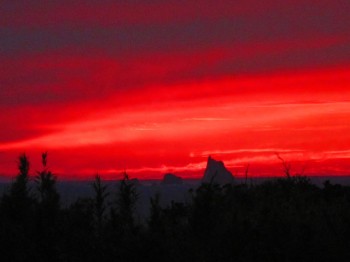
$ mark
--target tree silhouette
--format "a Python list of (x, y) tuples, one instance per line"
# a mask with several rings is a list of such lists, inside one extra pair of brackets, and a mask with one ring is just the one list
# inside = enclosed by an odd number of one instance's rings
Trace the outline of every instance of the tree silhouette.
[(277, 157), (281, 162), (283, 167), (283, 171), (287, 178), (290, 179), (292, 175), (291, 174), (291, 167), (290, 163), (287, 163), (277, 152), (275, 153)]
[(29, 195), (29, 190), (28, 185), (30, 164), (28, 158), (24, 152), (18, 158), (18, 168), (19, 172), (11, 186), (9, 196), (5, 196), (2, 200), (7, 201), (7, 205), (10, 210), (9, 210), (11, 218), (15, 221), (23, 222), (30, 211), (32, 205), (33, 199)]
[(2, 258), (6, 261), (25, 261), (25, 259), (29, 259), (35, 257), (35, 253), (33, 237), (34, 226), (34, 210), (33, 208), (34, 200), (30, 195), (30, 190), (28, 187), (30, 163), (27, 156), (23, 153), (18, 158), (17, 165), (19, 172), (10, 188), (9, 194), (4, 194), (1, 203), (1, 241), (0, 245), (2, 249)]
[(37, 174), (35, 178), (36, 187), (39, 194), (39, 199), (36, 210), (36, 233), (38, 247), (40, 251), (41, 258), (44, 260), (48, 260), (53, 261), (57, 258), (57, 241), (58, 227), (57, 229), (58, 221), (58, 216), (60, 209), (60, 197), (57, 191), (56, 186), (56, 179), (57, 179), (47, 167), (47, 157), (48, 153), (44, 152), (41, 156), (42, 164), (43, 167), (41, 171), (37, 171)]
[(148, 224), (151, 230), (155, 231), (155, 232), (159, 230), (162, 226), (162, 209), (160, 205), (160, 195), (158, 191), (155, 195), (155, 196), (150, 198), (150, 205), (151, 203), (150, 210), (150, 215), (149, 219)]
[(59, 201), (60, 197), (57, 191), (56, 186), (56, 180), (57, 180), (56, 176), (54, 176), (52, 172), (47, 169), (47, 152), (43, 153), (42, 154), (42, 160), (43, 170), (37, 172), (37, 176), (35, 177), (35, 181), (37, 185), (37, 189), (39, 193), (41, 206), (48, 211), (53, 212), (58, 209), (59, 205)]
[(135, 184), (131, 181), (130, 180), (128, 174), (124, 171), (123, 178), (120, 182), (119, 187), (119, 191), (117, 197), (118, 213), (120, 220), (120, 221), (124, 228), (131, 229), (134, 227), (134, 216), (135, 208), (138, 197), (138, 193), (137, 193)]
[(19, 201), (23, 201), (27, 199), (29, 194), (27, 184), (28, 186), (28, 180), (30, 164), (28, 159), (26, 155), (24, 153), (19, 156), (18, 161), (18, 165), (19, 173), (16, 178), (14, 183), (13, 184), (12, 183), (10, 196), (14, 198), (14, 199), (18, 199)]
[(99, 174), (96, 174), (94, 183), (92, 185), (95, 193), (94, 202), (94, 212), (96, 220), (97, 226), (96, 224), (97, 228), (98, 235), (100, 235), (102, 227), (103, 218), (106, 207), (106, 198), (107, 198), (109, 194), (109, 193), (105, 191), (107, 190), (107, 186), (102, 184), (101, 178)]
[(304, 261), (350, 261), (350, 186), (335, 185), (328, 181), (321, 187), (314, 185), (307, 177), (290, 175), (283, 178), (272, 179), (259, 184), (247, 186), (243, 177), (243, 184), (230, 184), (222, 186), (214, 183), (204, 183), (191, 190), (193, 196), (186, 202), (171, 201), (167, 207), (161, 207), (158, 193), (150, 199), (150, 215), (143, 225), (135, 217), (136, 203), (138, 196), (135, 183), (124, 173), (111, 207), (111, 216), (105, 216), (108, 196), (107, 187), (97, 173), (92, 184), (95, 194), (87, 198), (80, 198), (67, 207), (59, 205), (59, 197), (56, 187), (56, 178), (47, 167), (47, 153), (42, 153), (42, 169), (36, 176), (37, 199), (32, 197), (29, 187), (29, 161), (24, 153), (18, 157), (18, 174), (6, 194), (2, 196), (0, 208), (0, 235), (1, 261), (138, 261), (142, 260), (163, 261)]

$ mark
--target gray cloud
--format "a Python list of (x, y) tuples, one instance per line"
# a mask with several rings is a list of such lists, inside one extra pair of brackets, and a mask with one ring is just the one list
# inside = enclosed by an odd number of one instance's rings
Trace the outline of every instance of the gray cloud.
[(227, 44), (238, 43), (245, 44), (258, 41), (284, 38), (305, 37), (324, 35), (330, 36), (340, 34), (350, 35), (349, 31), (350, 21), (342, 9), (336, 8), (328, 10), (323, 9), (319, 6), (309, 5), (296, 5), (293, 9), (277, 11), (273, 9), (254, 16), (237, 15), (230, 17), (225, 16), (217, 19), (198, 19), (182, 22), (170, 22), (151, 24), (100, 26), (88, 24), (84, 26), (67, 26), (60, 24), (55, 26), (32, 29), (28, 28), (4, 27), (0, 28), (0, 53), (5, 54), (14, 54), (30, 52), (43, 52), (60, 49), (77, 51), (79, 50), (102, 49), (118, 55), (127, 52), (139, 52), (145, 49), (150, 51), (162, 49), (168, 51), (182, 49), (194, 49), (200, 46), (211, 46), (219, 44)]
[[(337, 1), (321, 0), (316, 3), (312, 1), (287, 1), (284, 5), (277, 1), (267, 1), (266, 8), (258, 12), (247, 11), (230, 15), (223, 11), (223, 17), (197, 16), (161, 22), (129, 24), (125, 23), (102, 26), (92, 22), (85, 25), (62, 23), (32, 27), (24, 25), (0, 26), (0, 57), (3, 62), (0, 66), (0, 100), (2, 107), (20, 104), (57, 103), (107, 96), (119, 89), (128, 89), (156, 83), (171, 83), (204, 78), (212, 78), (235, 74), (248, 74), (272, 72), (276, 70), (290, 70), (331, 66), (347, 65), (350, 60), (350, 20), (348, 16), (350, 5), (348, 1)], [(34, 64), (29, 69), (22, 66), (21, 59), (38, 60), (53, 53), (57, 55), (51, 59), (54, 65), (56, 58), (72, 55), (83, 57), (91, 57), (96, 53), (121, 63), (120, 67), (115, 70), (111, 82), (107, 85), (96, 82), (92, 78), (94, 64), (91, 62), (86, 64), (82, 63), (75, 68), (64, 69), (55, 67), (44, 68)], [(172, 55), (182, 58), (179, 63), (186, 64), (189, 57), (196, 57), (197, 53), (211, 52), (218, 49), (228, 50), (224, 56), (220, 56), (211, 61), (203, 61), (192, 66), (170, 68), (166, 74), (160, 74), (155, 70), (150, 73), (143, 67), (152, 66), (152, 55), (160, 53), (167, 54), (154, 61), (165, 66), (173, 64)], [(0, 12), (10, 12), (16, 17), (16, 10), (43, 11), (57, 7), (63, 2), (56, 1), (30, 3), (26, 1), (5, 1)], [(108, 5), (115, 1), (83, 1), (78, 3), (84, 6), (90, 5), (96, 8), (100, 5)], [(145, 65), (137, 64), (137, 57), (149, 56), (149, 61), (144, 61)], [(341, 40), (328, 44), (317, 43), (322, 39), (337, 39)], [(268, 47), (267, 51), (261, 50), (255, 53), (254, 45), (258, 51), (260, 44)], [(274, 50), (281, 42), (286, 43), (288, 47)], [(218, 5), (224, 7), (230, 5), (231, 1), (222, 1)], [(71, 81), (79, 78), (79, 86), (72, 87)], [(137, 1), (130, 1), (124, 3), (132, 7)], [(212, 2), (207, 0), (209, 6), (213, 7)], [(250, 45), (252, 50), (244, 51)], [(160, 3), (152, 1), (153, 6)], [(177, 4), (186, 5), (185, 1)], [(251, 4), (258, 1), (250, 0)], [(67, 7), (71, 2), (66, 2)]]

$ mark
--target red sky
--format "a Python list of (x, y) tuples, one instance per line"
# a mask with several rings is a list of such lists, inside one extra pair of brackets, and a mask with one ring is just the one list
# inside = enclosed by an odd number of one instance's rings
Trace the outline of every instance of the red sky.
[(255, 176), (282, 175), (281, 165), (276, 153), (292, 164), (292, 171), (313, 175), (350, 175), (350, 4), (348, 0), (288, 1), (257, 0), (233, 1), (107, 1), (37, 1), (33, 2), (4, 0), (0, 5), (0, 174), (4, 176), (16, 174), (16, 156), (25, 151), (32, 162), (33, 172), (40, 167), (40, 153), (48, 150), (51, 169), (63, 179), (90, 178), (97, 172), (110, 179), (117, 177), (125, 169), (134, 178), (159, 178), (168, 171), (184, 177), (198, 177), (202, 175), (208, 154), (223, 161), (235, 175), (242, 175), (246, 165), (250, 163), (250, 173)]

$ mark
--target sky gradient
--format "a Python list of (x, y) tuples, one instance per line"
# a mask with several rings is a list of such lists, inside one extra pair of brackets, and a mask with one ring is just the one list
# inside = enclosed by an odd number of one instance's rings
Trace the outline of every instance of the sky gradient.
[(40, 152), (49, 151), (49, 165), (59, 177), (68, 179), (91, 178), (97, 171), (106, 179), (117, 178), (124, 169), (134, 178), (159, 178), (168, 171), (184, 177), (202, 177), (208, 155), (224, 161), (234, 175), (243, 175), (246, 166), (250, 164), (250, 174), (256, 176), (283, 175), (277, 153), (292, 165), (292, 171), (312, 175), (350, 175), (350, 4), (349, 0), (223, 1), (120, 1), (96, 0), (74, 1), (63, 0), (44, 1), (4, 0), (0, 4), (0, 175), (6, 176), (16, 174), (16, 156), (25, 151), (32, 162), (33, 171), (40, 168)]

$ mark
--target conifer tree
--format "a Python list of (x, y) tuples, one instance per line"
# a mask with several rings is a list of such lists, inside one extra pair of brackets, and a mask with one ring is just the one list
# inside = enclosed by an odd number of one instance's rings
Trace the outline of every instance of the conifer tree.
[(56, 177), (47, 167), (47, 157), (48, 153), (44, 152), (43, 154), (42, 152), (42, 160), (43, 170), (37, 172), (37, 176), (35, 177), (35, 181), (37, 185), (37, 189), (39, 193), (40, 203), (43, 209), (45, 209), (49, 213), (54, 212), (59, 209), (59, 201), (60, 197), (57, 191), (56, 186), (56, 182), (57, 178)]
[(9, 210), (9, 214), (14, 221), (14, 222), (19, 221), (25, 221), (27, 217), (31, 207), (32, 201), (31, 197), (29, 195), (29, 190), (28, 185), (30, 164), (28, 158), (24, 152), (18, 158), (18, 168), (19, 172), (11, 186), (9, 196), (5, 196), (4, 199), (7, 203), (5, 204)]
[(102, 184), (101, 178), (99, 174), (96, 174), (94, 183), (93, 184), (93, 188), (95, 193), (94, 202), (94, 214), (96, 219), (97, 227), (98, 232), (100, 233), (102, 226), (103, 221), (103, 217), (106, 207), (106, 198), (108, 197), (109, 193), (105, 191), (107, 191), (107, 186)]

